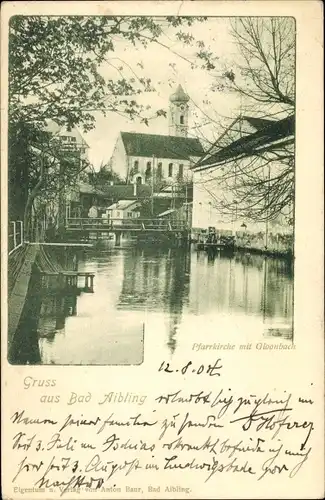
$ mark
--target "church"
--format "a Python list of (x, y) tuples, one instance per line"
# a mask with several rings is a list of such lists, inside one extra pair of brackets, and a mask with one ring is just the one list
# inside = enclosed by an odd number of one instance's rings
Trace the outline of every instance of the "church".
[(153, 186), (168, 186), (191, 183), (192, 179), (191, 167), (205, 154), (199, 139), (188, 137), (189, 107), (189, 97), (184, 91), (180, 84), (176, 91), (169, 97), (169, 134), (163, 135), (129, 132), (120, 132), (111, 159), (111, 167), (127, 184), (149, 184)]

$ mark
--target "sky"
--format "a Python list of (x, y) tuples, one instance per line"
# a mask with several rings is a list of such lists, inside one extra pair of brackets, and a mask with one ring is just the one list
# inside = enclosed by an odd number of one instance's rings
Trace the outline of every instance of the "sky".
[[(150, 105), (155, 109), (163, 109), (168, 110), (170, 94), (174, 92), (180, 83), (191, 99), (189, 103), (190, 107), (189, 136), (195, 136), (198, 129), (192, 128), (203, 120), (210, 124), (199, 130), (204, 136), (208, 136), (210, 140), (218, 135), (217, 127), (214, 121), (216, 116), (234, 117), (238, 113), (240, 104), (234, 95), (224, 91), (210, 92), (210, 88), (214, 78), (205, 70), (199, 69), (191, 69), (190, 64), (179, 56), (194, 60), (194, 47), (186, 47), (176, 39), (175, 34), (180, 28), (176, 29), (168, 29), (161, 40), (173, 50), (177, 55), (167, 49), (156, 44), (150, 44), (145, 48), (141, 47), (135, 48), (129, 43), (122, 41), (117, 43), (113, 56), (117, 64), (124, 60), (126, 74), (130, 74), (127, 65), (135, 69), (140, 62), (143, 66), (142, 75), (151, 79), (156, 92), (146, 93), (137, 98), (138, 102), (145, 105)], [(120, 131), (130, 131), (146, 133), (168, 134), (168, 117), (157, 117), (149, 122), (149, 127), (138, 121), (130, 121), (126, 118), (115, 113), (109, 113), (105, 118), (101, 113), (96, 113), (96, 127), (91, 131), (82, 135), (89, 145), (88, 158), (97, 171), (101, 164), (107, 163), (111, 157), (116, 140)], [(185, 27), (181, 29), (193, 35), (195, 39), (204, 41), (219, 58), (216, 62), (216, 72), (220, 74), (224, 64), (228, 67), (236, 57), (236, 48), (230, 33), (230, 24), (228, 18), (212, 18), (202, 23), (196, 23), (190, 27)], [(100, 72), (107, 77), (112, 76), (112, 67), (103, 65)]]

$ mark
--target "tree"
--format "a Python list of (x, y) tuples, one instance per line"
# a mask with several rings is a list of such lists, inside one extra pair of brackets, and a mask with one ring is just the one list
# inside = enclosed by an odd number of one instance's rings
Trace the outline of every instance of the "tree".
[[(194, 22), (205, 18), (168, 17), (161, 20), (150, 17), (66, 16), (57, 17), (33, 16), (15, 16), (10, 19), (9, 42), (9, 118), (12, 123), (23, 123), (44, 124), (44, 120), (51, 119), (60, 125), (69, 127), (82, 126), (84, 131), (91, 130), (95, 125), (94, 111), (123, 113), (131, 118), (139, 117), (145, 120), (149, 118), (140, 114), (146, 109), (135, 100), (141, 93), (154, 91), (151, 80), (142, 76), (143, 65), (139, 62), (132, 67), (114, 54), (115, 47), (122, 40), (134, 48), (139, 44), (146, 47), (152, 42), (169, 47), (160, 41), (165, 29), (182, 25), (190, 26)], [(108, 76), (103, 73), (103, 66), (110, 69)], [(201, 59), (204, 63), (204, 53), (202, 48)], [(162, 114), (162, 110), (157, 110), (157, 115)]]
[(232, 22), (232, 34), (239, 51), (240, 59), (231, 69), (227, 69), (223, 75), (227, 82), (228, 88), (242, 95), (247, 110), (251, 111), (252, 107), (263, 116), (269, 117), (274, 115), (274, 106), (276, 115), (282, 112), (289, 114), (294, 113), (295, 99), (295, 22), (293, 18), (269, 17), (271, 18), (247, 18), (237, 19)]
[[(50, 203), (58, 205), (59, 210), (61, 207), (63, 194), (73, 186), (80, 173), (88, 166), (88, 162), (82, 157), (81, 149), (78, 145), (74, 148), (67, 149), (62, 143), (61, 139), (44, 130), (35, 129), (30, 126), (25, 129), (20, 129), (20, 134), (23, 134), (23, 142), (21, 137), (18, 137), (17, 142), (20, 147), (14, 159), (10, 148), (9, 161), (15, 161), (16, 171), (16, 175), (18, 171), (24, 176), (25, 185), (23, 185), (24, 195), (20, 200), (19, 214), (24, 223), (25, 233), (28, 237), (30, 228), (32, 208), (36, 214), (42, 207), (46, 207), (48, 211)], [(17, 188), (14, 181), (13, 185), (9, 184), (9, 195), (14, 194)], [(26, 165), (28, 165), (28, 175), (26, 175)], [(15, 144), (15, 140), (11, 141)], [(13, 180), (17, 181), (17, 177)]]
[[(139, 45), (146, 46), (151, 43), (158, 43), (168, 48), (161, 40), (165, 28), (172, 27), (176, 29), (182, 25), (189, 26), (199, 18), (170, 17), (160, 21), (150, 17), (66, 16), (14, 16), (10, 19), (9, 36), (9, 146), (10, 196), (16, 191), (22, 178), (27, 180), (28, 190), (13, 198), (15, 203), (24, 207), (24, 219), (28, 220), (31, 207), (36, 197), (48, 190), (48, 197), (53, 193), (52, 186), (57, 184), (57, 178), (44, 162), (44, 156), (51, 156), (53, 144), (44, 132), (48, 121), (52, 120), (59, 126), (69, 130), (77, 126), (87, 132), (95, 127), (97, 111), (105, 115), (109, 112), (122, 114), (132, 119), (136, 118), (147, 124), (151, 117), (146, 116), (144, 107), (138, 103), (137, 97), (144, 92), (154, 92), (151, 80), (143, 75), (141, 62), (132, 67), (114, 54), (115, 47), (121, 40), (133, 47)], [(76, 168), (66, 168), (64, 181), (68, 184), (76, 181)], [(30, 152), (30, 145), (42, 152), (37, 162)], [(22, 208), (15, 207), (11, 200), (11, 213), (21, 214)], [(153, 116), (160, 116), (164, 110), (158, 110)], [(203, 47), (201, 59), (204, 63)], [(58, 160), (58, 151), (54, 155)]]
[(287, 144), (277, 145), (268, 144), (264, 152), (250, 151), (246, 154), (244, 147), (239, 155), (218, 164), (216, 168), (217, 172), (210, 173), (206, 172), (205, 176), (198, 182), (209, 194), (217, 211), (230, 221), (244, 218), (250, 221), (261, 222), (272, 221), (291, 225), (293, 221), (294, 199), (294, 166), (293, 139), (289, 138)]
[(97, 188), (101, 188), (104, 185), (112, 182), (115, 184), (124, 184), (125, 182), (119, 175), (119, 174), (113, 171), (112, 167), (108, 164), (109, 165), (101, 165), (99, 171), (95, 171), (94, 168), (90, 168), (88, 174), (88, 180), (90, 184)]
[[(260, 118), (259, 130), (263, 126), (267, 127), (276, 121), (294, 115), (295, 107), (295, 26), (293, 18), (247, 18), (235, 19), (232, 23), (232, 34), (238, 49), (239, 56), (236, 61), (227, 62), (221, 73), (215, 76), (214, 89), (225, 90), (240, 97), (241, 105), (238, 120), (222, 120), (219, 124), (219, 138), (214, 146), (214, 151), (230, 145), (233, 141), (250, 133), (243, 126), (246, 116)], [(236, 216), (258, 221), (275, 220), (285, 216), (286, 222), (292, 223), (294, 206), (294, 145), (292, 140), (278, 146), (274, 145), (266, 151), (251, 151), (249, 155), (241, 154), (224, 162), (217, 170), (215, 174), (208, 174), (202, 182), (213, 198), (215, 206), (219, 212), (232, 218)], [(218, 189), (214, 189), (213, 180), (217, 180)], [(254, 127), (250, 132), (257, 132)]]

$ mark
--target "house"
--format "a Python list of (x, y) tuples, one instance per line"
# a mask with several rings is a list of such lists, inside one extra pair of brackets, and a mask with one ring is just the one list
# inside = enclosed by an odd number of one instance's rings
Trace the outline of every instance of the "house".
[(75, 185), (68, 188), (64, 185), (64, 171), (60, 177), (61, 186), (59, 186), (59, 195), (49, 208), (52, 218), (56, 220), (57, 224), (62, 225), (66, 217), (71, 217), (73, 214), (73, 208), (78, 200), (78, 184), (79, 178), (82, 172), (87, 169), (88, 159), (88, 152), (89, 146), (76, 126), (69, 130), (65, 127), (59, 125), (52, 120), (47, 120), (46, 125), (46, 131), (50, 133), (54, 140), (58, 144), (61, 154), (69, 156), (74, 156), (79, 166), (79, 174), (76, 175), (75, 181)]
[(39, 236), (49, 226), (57, 228), (64, 225), (65, 219), (70, 216), (71, 209), (76, 197), (75, 187), (67, 186), (65, 177), (66, 159), (73, 162), (74, 167), (76, 186), (78, 182), (79, 175), (87, 164), (88, 145), (77, 128), (75, 127), (70, 130), (58, 124), (52, 120), (47, 120), (43, 130), (49, 134), (49, 146), (46, 152), (42, 151), (40, 146), (30, 146), (31, 153), (38, 157), (42, 154), (47, 158), (51, 164), (51, 174), (55, 180), (53, 187), (46, 196), (41, 192), (36, 198), (33, 204), (31, 215), (31, 233)]
[(120, 200), (108, 207), (106, 212), (109, 219), (114, 219), (114, 223), (115, 225), (119, 224), (123, 225), (123, 220), (128, 219), (134, 219), (140, 217), (140, 213), (139, 209), (140, 205), (140, 202), (136, 200)]
[(192, 179), (191, 167), (199, 160), (204, 153), (203, 147), (198, 139), (188, 137), (189, 103), (190, 98), (179, 85), (175, 93), (170, 96), (169, 103), (169, 135), (163, 135), (129, 132), (120, 132), (111, 159), (111, 167), (117, 173), (128, 183), (147, 184), (153, 185), (156, 191), (163, 185), (170, 185), (182, 183), (190, 183)]
[(45, 130), (51, 134), (53, 138), (57, 138), (60, 144), (60, 151), (78, 151), (83, 158), (87, 158), (87, 152), (89, 148), (87, 143), (76, 126), (69, 130), (65, 127), (59, 125), (52, 120), (47, 120), (46, 123)]
[[(274, 160), (274, 155), (293, 157), (295, 118), (291, 116), (278, 120), (269, 120), (243, 116), (235, 120), (208, 152), (192, 167), (193, 173), (193, 216), (192, 225), (194, 233), (212, 226), (222, 232), (248, 232), (264, 234), (292, 234), (292, 226), (290, 214), (292, 210), (292, 199), (283, 204), (283, 208), (278, 216), (263, 219), (244, 217), (237, 212), (238, 201), (234, 189), (226, 190), (224, 179), (228, 174), (228, 183), (236, 184), (236, 179), (250, 170), (253, 160), (256, 171), (260, 167), (261, 183), (266, 184), (277, 175), (281, 175), (285, 167), (283, 163)], [(272, 163), (266, 160), (272, 157)], [(288, 174), (293, 175), (291, 168)], [(265, 203), (265, 199), (261, 199), (261, 203)], [(228, 210), (223, 209), (228, 206)]]
[(188, 203), (185, 203), (180, 207), (176, 209), (174, 208), (166, 210), (156, 216), (163, 222), (170, 222), (174, 224), (182, 224), (187, 226), (191, 226), (192, 214), (192, 202)]

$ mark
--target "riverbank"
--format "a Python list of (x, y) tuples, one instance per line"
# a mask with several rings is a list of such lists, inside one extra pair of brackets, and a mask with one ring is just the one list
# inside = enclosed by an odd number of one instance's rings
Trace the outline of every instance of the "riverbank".
[[(8, 260), (8, 321), (8, 358), (10, 355), (11, 347), (13, 343), (15, 334), (17, 330), (22, 314), (29, 288), (33, 269), (39, 249), (38, 245), (31, 246), (26, 244), (19, 254), (12, 254)], [(15, 269), (15, 275), (13, 275)]]
[(210, 251), (221, 249), (226, 249), (230, 251), (238, 251), (271, 257), (285, 258), (289, 260), (293, 260), (294, 250), (294, 237), (293, 233), (268, 233), (262, 232), (256, 233), (245, 231), (214, 231), (214, 228), (209, 228), (213, 231), (198, 229), (192, 229), (191, 241), (196, 244), (198, 250), (202, 249)]
[[(36, 361), (39, 360), (38, 345), (38, 338), (32, 336), (32, 332), (36, 330), (42, 299), (42, 280), (41, 276), (42, 261), (53, 270), (53, 266), (58, 265), (67, 270), (76, 270), (78, 265), (74, 248), (50, 248), (44, 253), (43, 243), (26, 243), (8, 257), (8, 321), (7, 338), (8, 358), (9, 362), (13, 362), (17, 357), (21, 358), (24, 357), (24, 351), (33, 352), (32, 358)], [(62, 283), (58, 285), (62, 289)]]

